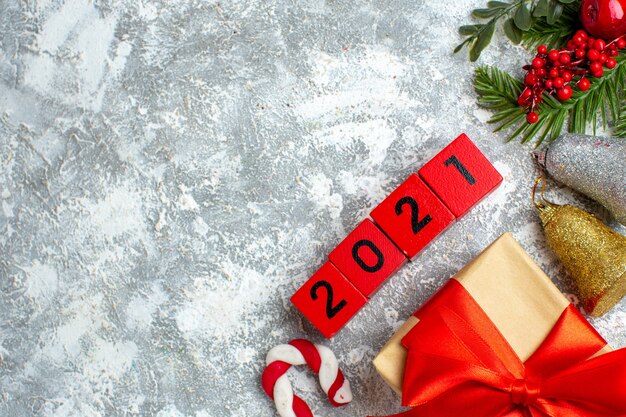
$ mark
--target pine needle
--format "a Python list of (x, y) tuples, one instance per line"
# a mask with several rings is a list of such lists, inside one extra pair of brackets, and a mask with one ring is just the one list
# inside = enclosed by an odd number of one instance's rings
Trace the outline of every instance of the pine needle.
[(626, 101), (623, 101), (621, 105), (620, 116), (615, 125), (613, 131), (613, 136), (617, 137), (626, 138)]

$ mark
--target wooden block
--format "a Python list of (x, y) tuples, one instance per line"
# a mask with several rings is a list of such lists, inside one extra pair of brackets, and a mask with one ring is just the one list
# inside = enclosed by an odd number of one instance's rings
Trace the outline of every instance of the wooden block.
[(407, 261), (406, 257), (384, 233), (370, 220), (366, 219), (335, 248), (329, 255), (329, 259), (337, 268), (364, 295), (369, 298), (379, 288), (382, 283), (394, 273)]
[(339, 270), (328, 261), (290, 298), (292, 303), (326, 338), (330, 338), (340, 330), (368, 301), (339, 271)]
[(421, 250), (454, 221), (455, 217), (430, 189), (416, 174), (413, 174), (371, 212), (371, 216), (374, 221), (399, 248), (403, 251), (406, 256), (413, 260)]
[(502, 181), (502, 177), (482, 153), (465, 134), (462, 134), (439, 153), (419, 170), (419, 176), (435, 193), (457, 218), (461, 217), (473, 206), (498, 186)]

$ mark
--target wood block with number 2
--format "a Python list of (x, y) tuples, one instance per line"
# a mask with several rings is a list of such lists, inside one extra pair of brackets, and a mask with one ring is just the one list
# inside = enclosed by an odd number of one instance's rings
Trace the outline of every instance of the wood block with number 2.
[(374, 221), (410, 259), (414, 259), (420, 251), (455, 220), (455, 216), (448, 209), (430, 189), (416, 174), (413, 174), (372, 211), (371, 216)]
[(340, 271), (328, 261), (290, 298), (292, 303), (326, 338), (330, 338), (340, 330), (368, 301)]
[(419, 170), (419, 176), (436, 194), (457, 218), (461, 217), (473, 206), (498, 186), (502, 181), (502, 177), (485, 156), (466, 135), (462, 134), (434, 157)]
[(366, 219), (361, 223), (329, 254), (329, 260), (343, 274), (349, 279), (362, 294), (369, 298), (379, 287), (407, 261), (406, 257), (386, 235), (370, 220)]

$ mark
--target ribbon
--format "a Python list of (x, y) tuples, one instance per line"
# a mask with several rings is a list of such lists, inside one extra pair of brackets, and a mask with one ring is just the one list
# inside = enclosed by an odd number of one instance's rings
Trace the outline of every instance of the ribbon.
[(445, 286), (445, 297), (437, 297), (419, 312), (420, 321), (402, 340), (408, 351), (403, 388), (403, 405), (414, 408), (394, 417), (626, 417), (626, 348), (592, 357), (607, 344), (603, 339), (572, 305), (566, 308), (547, 337), (529, 359), (522, 362), (479, 305), (459, 282), (453, 279)]

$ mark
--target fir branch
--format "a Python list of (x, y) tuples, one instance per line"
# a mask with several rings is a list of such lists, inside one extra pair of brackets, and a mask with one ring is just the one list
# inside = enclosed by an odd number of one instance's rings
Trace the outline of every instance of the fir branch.
[(557, 138), (564, 129), (569, 118), (568, 131), (578, 133), (585, 133), (589, 124), (595, 134), (599, 119), (606, 130), (608, 120), (618, 123), (618, 118), (626, 112), (620, 105), (624, 100), (626, 84), (626, 58), (621, 55), (616, 57), (617, 65), (613, 70), (606, 70), (604, 77), (591, 79), (591, 87), (586, 91), (577, 91), (570, 100), (562, 102), (551, 96), (543, 94), (543, 102), (539, 104), (539, 121), (534, 124), (526, 123), (525, 108), (518, 106), (517, 99), (523, 87), (521, 82), (505, 72), (493, 67), (480, 67), (475, 71), (474, 86), (477, 93), (479, 106), (496, 112), (488, 122), (498, 125), (495, 131), (514, 129), (508, 137), (508, 142), (520, 136), (522, 144), (536, 138), (536, 145), (540, 144), (546, 139), (551, 141)]
[(615, 125), (613, 129), (612, 136), (617, 137), (626, 138), (626, 101), (623, 101), (621, 105), (620, 116)]
[(519, 107), (517, 103), (517, 99), (522, 90), (523, 86), (522, 82), (513, 77), (508, 73), (491, 66), (485, 66), (476, 68), (474, 82), (474, 87), (479, 96), (478, 100), (480, 107), (495, 111), (499, 111), (507, 109)]

